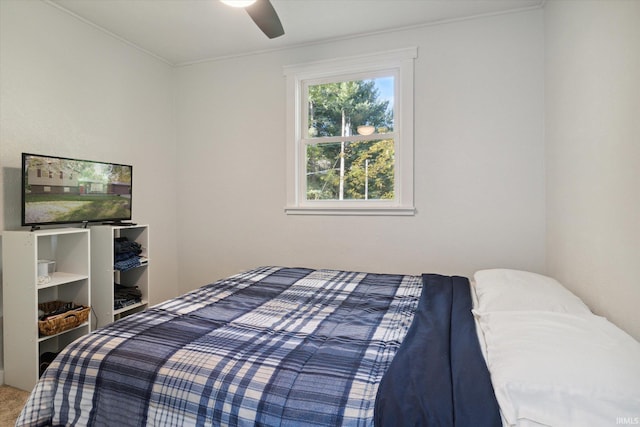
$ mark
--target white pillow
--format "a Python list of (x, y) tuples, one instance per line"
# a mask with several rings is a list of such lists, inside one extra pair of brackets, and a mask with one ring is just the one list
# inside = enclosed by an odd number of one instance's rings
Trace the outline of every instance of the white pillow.
[(545, 276), (530, 272), (506, 269), (491, 269), (478, 271), (474, 274), (475, 288), (477, 303), (475, 310), (480, 312), (529, 310), (561, 312), (580, 314), (591, 314), (590, 310), (580, 299), (565, 288), (556, 280)]
[(498, 402), (504, 419), (511, 425), (529, 424), (533, 422), (551, 426), (593, 426), (614, 425), (622, 418), (637, 420), (640, 415), (640, 343), (602, 317), (594, 316), (577, 316), (561, 312), (510, 312), (476, 313), (487, 344), (487, 363)]

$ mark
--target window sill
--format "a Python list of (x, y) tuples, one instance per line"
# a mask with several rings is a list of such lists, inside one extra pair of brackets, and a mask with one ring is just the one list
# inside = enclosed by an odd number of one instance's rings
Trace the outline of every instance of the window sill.
[(286, 207), (284, 212), (288, 215), (315, 215), (338, 216), (414, 216), (416, 212), (415, 207), (314, 207), (309, 206), (301, 207), (298, 206), (294, 207)]

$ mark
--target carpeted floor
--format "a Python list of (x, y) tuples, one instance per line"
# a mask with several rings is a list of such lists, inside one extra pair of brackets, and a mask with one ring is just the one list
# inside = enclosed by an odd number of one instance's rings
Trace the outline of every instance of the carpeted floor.
[(15, 425), (15, 421), (20, 413), (30, 393), (6, 385), (2, 385), (0, 388), (0, 427), (7, 427)]

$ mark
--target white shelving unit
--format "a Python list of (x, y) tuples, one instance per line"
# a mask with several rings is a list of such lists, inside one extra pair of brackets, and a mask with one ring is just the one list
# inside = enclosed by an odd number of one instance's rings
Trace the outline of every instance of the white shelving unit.
[[(92, 306), (95, 314), (93, 328), (102, 327), (130, 314), (147, 309), (149, 298), (149, 225), (112, 226), (108, 225), (91, 226), (91, 260), (93, 289), (92, 294)], [(125, 237), (130, 241), (138, 242), (142, 246), (141, 261), (140, 266), (124, 271), (114, 270), (114, 238)], [(142, 293), (141, 302), (117, 309), (114, 308), (114, 287), (115, 283), (130, 287), (137, 287)]]
[[(91, 304), (90, 256), (90, 234), (88, 229), (68, 228), (30, 231), (4, 231), (2, 235), (4, 338), (4, 364), (6, 384), (27, 391), (31, 390), (37, 382), (40, 372), (40, 356), (47, 352), (57, 353), (74, 340), (90, 332), (91, 328), (90, 320), (72, 329), (50, 336), (41, 336), (38, 327), (38, 304), (58, 300), (86, 306)], [(55, 261), (56, 270), (48, 281), (38, 279), (38, 260), (50, 260)]]

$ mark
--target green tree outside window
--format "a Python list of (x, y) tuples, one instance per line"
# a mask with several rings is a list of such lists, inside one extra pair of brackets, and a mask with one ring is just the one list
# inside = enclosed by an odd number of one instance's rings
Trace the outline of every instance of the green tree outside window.
[[(308, 87), (308, 137), (312, 142), (306, 147), (307, 200), (323, 200), (394, 199), (394, 160), (395, 150), (393, 134), (393, 101), (382, 99), (379, 87), (384, 79), (393, 81), (392, 76), (379, 79), (347, 81), (314, 85)], [(343, 137), (339, 142), (331, 141), (323, 142), (323, 138)]]

